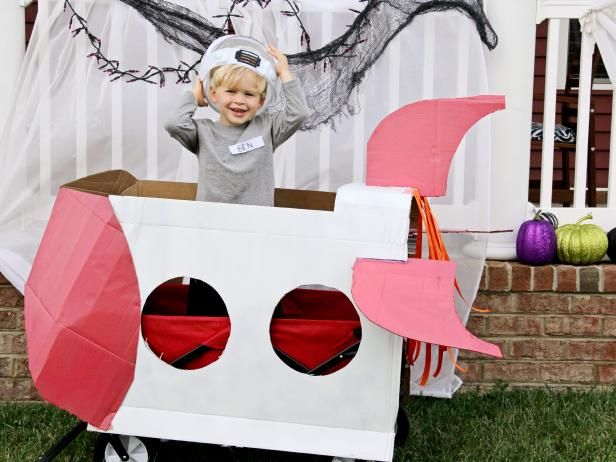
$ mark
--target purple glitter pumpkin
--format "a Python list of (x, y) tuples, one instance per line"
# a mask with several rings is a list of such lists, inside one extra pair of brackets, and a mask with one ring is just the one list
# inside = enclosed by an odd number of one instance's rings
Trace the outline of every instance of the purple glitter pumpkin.
[(556, 254), (557, 244), (557, 240), (554, 226), (549, 222), (541, 219), (539, 210), (532, 220), (525, 221), (520, 227), (517, 235), (516, 246), (517, 257), (520, 262), (531, 265), (540, 265), (552, 262)]

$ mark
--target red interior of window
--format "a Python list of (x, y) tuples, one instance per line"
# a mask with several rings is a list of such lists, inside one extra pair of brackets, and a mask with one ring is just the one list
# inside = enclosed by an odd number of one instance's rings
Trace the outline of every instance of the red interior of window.
[[(270, 328), (272, 344), (279, 354), (289, 358), (308, 372), (323, 366), (315, 375), (326, 375), (343, 367), (352, 359), (352, 355), (340, 355), (360, 342), (361, 336), (361, 326), (356, 310), (348, 298), (340, 291), (304, 289), (298, 288), (286, 295), (276, 307)], [(142, 335), (155, 354), (167, 363), (182, 362), (181, 369), (198, 369), (216, 361), (223, 351), (231, 329), (231, 323), (228, 317), (212, 316), (187, 316), (188, 286), (178, 283), (165, 283), (160, 286), (148, 297), (142, 318)]]

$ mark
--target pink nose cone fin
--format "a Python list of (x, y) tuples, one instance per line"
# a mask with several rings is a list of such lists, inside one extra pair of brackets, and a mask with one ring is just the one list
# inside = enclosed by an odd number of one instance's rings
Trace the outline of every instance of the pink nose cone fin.
[(140, 321), (140, 298), (135, 270), (126, 240), (107, 197), (62, 188), (59, 193), (27, 283), (25, 293), (25, 314), (29, 364), (34, 383), (43, 398), (100, 428), (107, 429), (133, 380)]
[(411, 259), (406, 262), (396, 262), (366, 259), (357, 259), (353, 269), (352, 295), (361, 312), (371, 321), (389, 331), (403, 337), (428, 343), (470, 350), (501, 358), (502, 355), (499, 348), (474, 336), (466, 330), (455, 311), (454, 300), (454, 284), (455, 262)]
[(474, 124), (485, 116), (505, 107), (504, 96), (485, 95), (465, 98), (425, 100), (407, 105), (386, 116), (373, 132), (368, 142), (367, 151), (366, 184), (375, 186), (415, 187), (423, 197), (435, 197), (445, 195), (450, 164), (457, 148), (465, 134)]

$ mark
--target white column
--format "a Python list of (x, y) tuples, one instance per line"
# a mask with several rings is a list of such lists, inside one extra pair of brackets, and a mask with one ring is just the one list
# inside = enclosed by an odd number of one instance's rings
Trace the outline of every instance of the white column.
[(530, 127), (531, 121), (536, 28), (536, 0), (485, 0), (486, 13), (499, 39), (497, 49), (486, 52), (490, 94), (505, 94), (507, 109), (492, 115), (492, 149), (493, 155), (491, 165), (491, 229), (514, 229), (512, 233), (491, 235), (486, 258), (505, 260), (515, 259), (515, 240), (519, 226), (526, 219), (528, 203), (528, 189), (530, 154)]
[(3, 70), (0, 74), (0, 132), (6, 121), (15, 91), (17, 76), (21, 66), (25, 52), (25, 13), (23, 8), (18, 0), (4, 0), (0, 9), (0, 61), (3, 65)]

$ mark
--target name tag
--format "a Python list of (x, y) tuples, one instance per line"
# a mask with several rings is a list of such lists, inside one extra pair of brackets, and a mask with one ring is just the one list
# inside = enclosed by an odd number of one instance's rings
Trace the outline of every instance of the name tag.
[(234, 145), (230, 145), (229, 148), (231, 154), (236, 155), (245, 153), (259, 148), (264, 146), (264, 141), (262, 135), (257, 137), (253, 138)]

